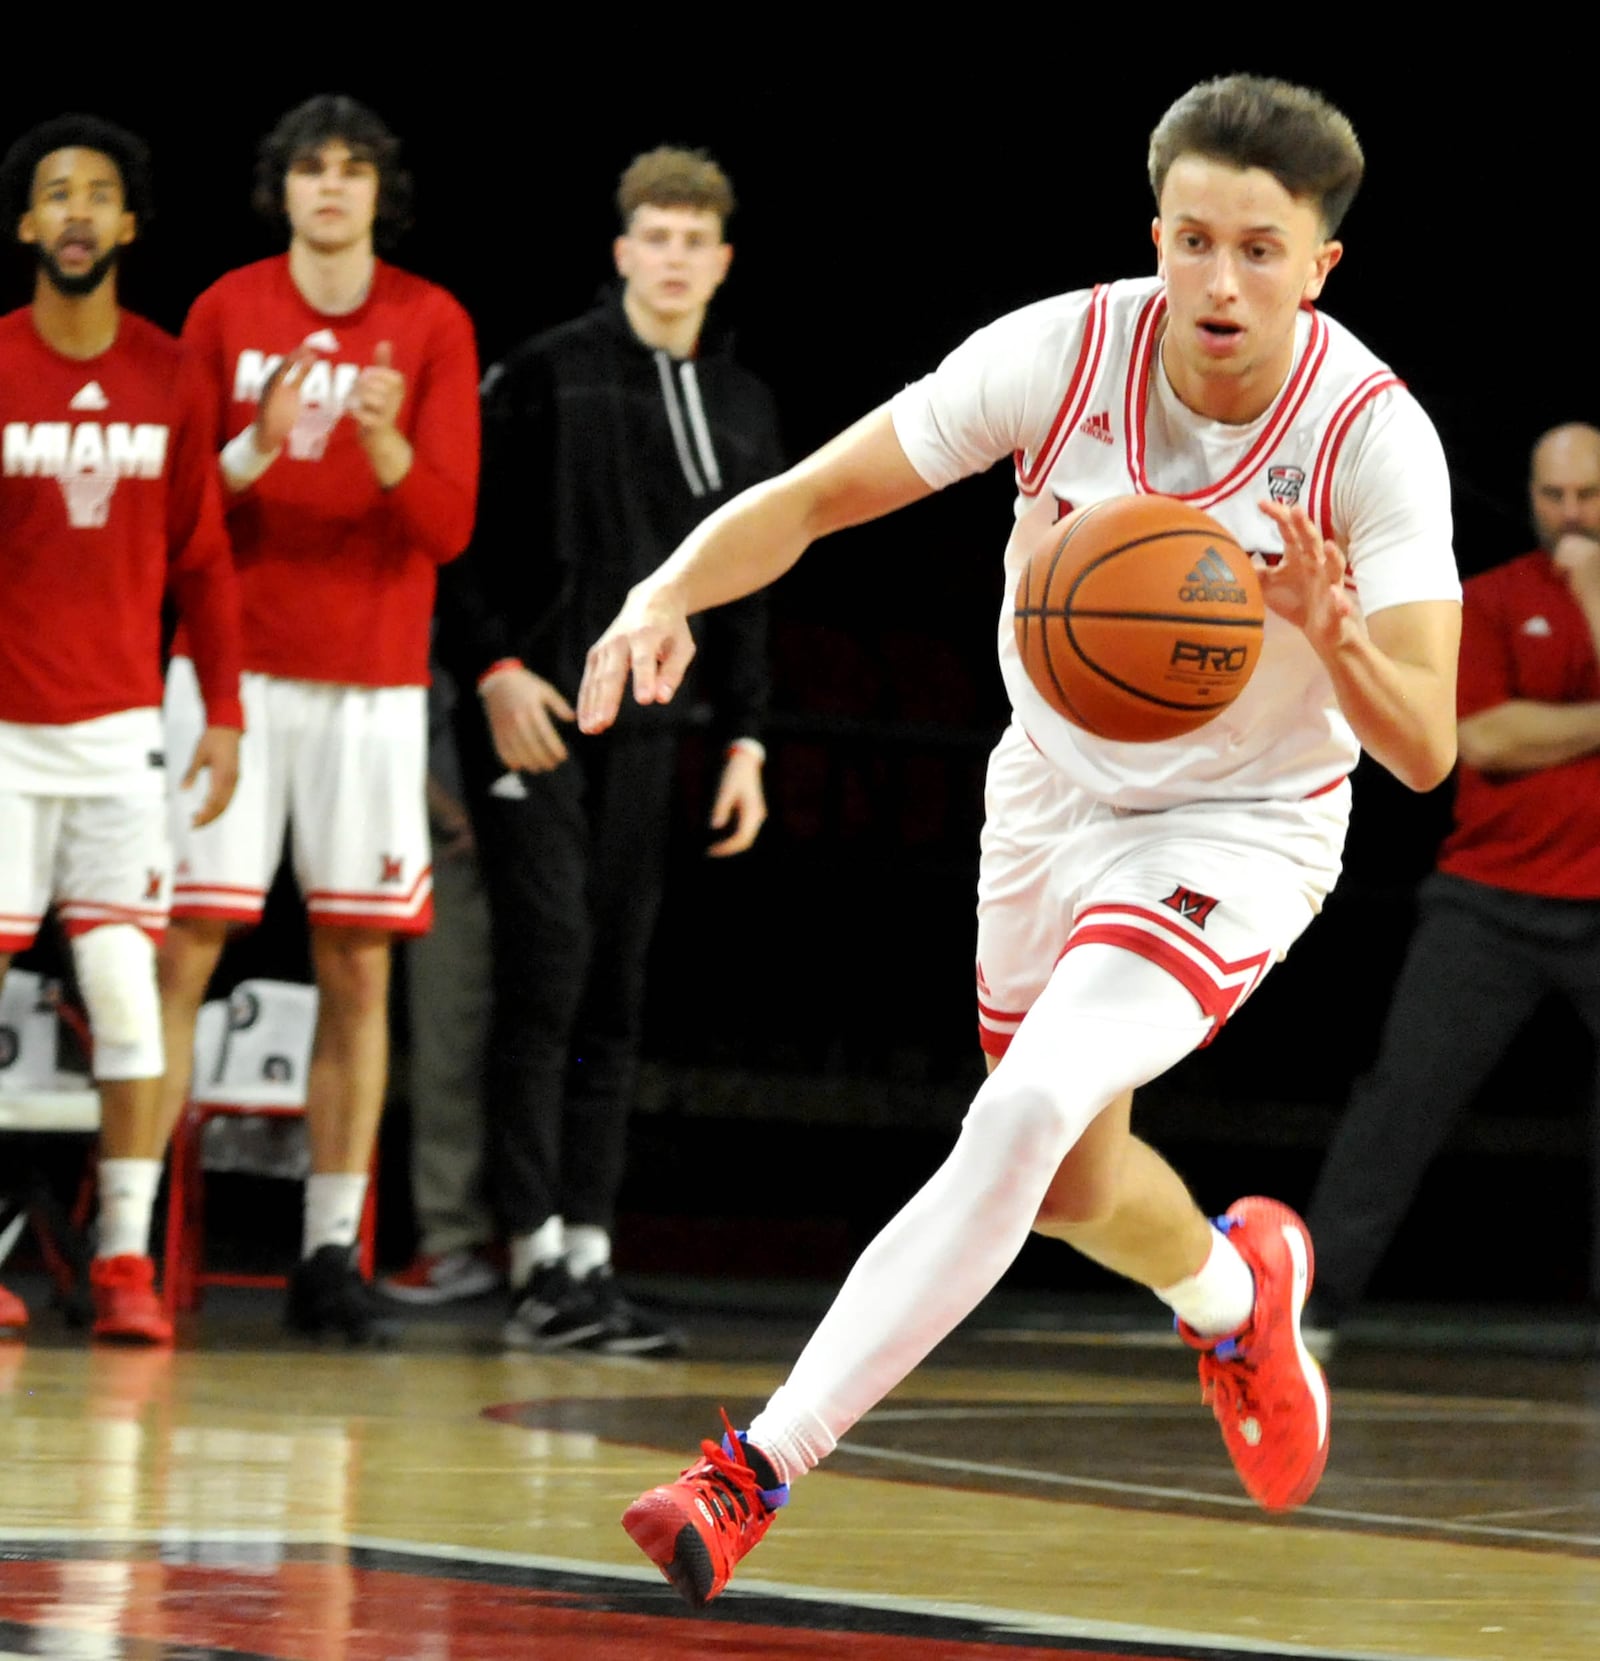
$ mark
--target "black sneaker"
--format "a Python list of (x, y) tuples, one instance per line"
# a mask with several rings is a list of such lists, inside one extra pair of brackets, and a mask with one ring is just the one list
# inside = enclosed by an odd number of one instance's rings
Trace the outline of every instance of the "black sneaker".
[(355, 1262), (355, 1249), (328, 1243), (298, 1263), (290, 1277), (284, 1319), (287, 1329), (313, 1338), (331, 1333), (341, 1335), (351, 1344), (385, 1344), (393, 1342), (399, 1332), (393, 1322), (384, 1318), (370, 1286), (362, 1277)]
[(622, 1296), (610, 1265), (603, 1265), (593, 1270), (578, 1284), (594, 1301), (602, 1313), (603, 1327), (595, 1336), (583, 1341), (583, 1348), (607, 1354), (667, 1357), (682, 1353), (687, 1344), (684, 1333), (645, 1313)]
[(523, 1288), (512, 1293), (512, 1310), (501, 1331), (505, 1347), (541, 1351), (571, 1348), (596, 1339), (605, 1329), (604, 1311), (588, 1285), (576, 1282), (562, 1261), (537, 1267)]

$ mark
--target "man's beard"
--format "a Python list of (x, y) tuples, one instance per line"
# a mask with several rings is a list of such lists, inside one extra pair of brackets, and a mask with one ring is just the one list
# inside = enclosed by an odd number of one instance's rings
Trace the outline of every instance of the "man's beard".
[(49, 251), (41, 246), (37, 250), (38, 267), (58, 293), (69, 298), (83, 297), (94, 292), (117, 265), (121, 249), (114, 245), (86, 270), (76, 275), (64, 272)]

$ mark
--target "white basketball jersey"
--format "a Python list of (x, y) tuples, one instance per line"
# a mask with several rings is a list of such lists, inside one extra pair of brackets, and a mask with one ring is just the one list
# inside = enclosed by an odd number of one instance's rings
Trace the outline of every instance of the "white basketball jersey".
[[(981, 330), (890, 404), (897, 436), (920, 476), (940, 488), (1011, 455), (1018, 485), (1016, 513), (1065, 512), (1111, 497), (1145, 492), (1177, 497), (1213, 516), (1262, 566), (1281, 558), (1282, 542), (1259, 502), (1301, 503), (1346, 552), (1352, 586), (1365, 615), (1404, 602), (1461, 598), (1452, 548), (1448, 474), (1437, 434), (1397, 377), (1340, 325), (1308, 307), (1298, 317), (1295, 363), (1276, 400), (1255, 422), (1237, 426), (1208, 420), (1183, 407), (1168, 383), (1157, 350), (1166, 306), (1163, 282), (1157, 277), (1120, 282), (1038, 303)], [(1328, 787), (1352, 770), (1360, 750), (1325, 671), (1299, 630), (1268, 612), (1260, 665), (1235, 704), (1194, 733), (1160, 743), (1132, 744), (1098, 739), (1058, 715), (1032, 686), (1015, 647), (1012, 606), (1022, 561), (1013, 539), (1007, 548), (999, 634), (1000, 665), (1016, 717), (1040, 750), (1091, 795), (1122, 806), (1151, 810), (1194, 799), (1298, 798)]]

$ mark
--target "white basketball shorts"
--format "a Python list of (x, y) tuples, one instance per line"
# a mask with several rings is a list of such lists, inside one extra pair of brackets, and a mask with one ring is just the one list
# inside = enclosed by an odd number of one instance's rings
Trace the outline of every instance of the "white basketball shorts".
[(989, 763), (979, 877), (977, 977), (980, 1045), (988, 1055), (1000, 1057), (1066, 951), (1087, 943), (1107, 943), (1128, 949), (1165, 969), (1192, 993), (1202, 1013), (1212, 1019), (1211, 1039), (1316, 915), (1339, 873), (1351, 794), (1348, 780), (1303, 801), (1199, 802), (1151, 812), (1115, 808), (1082, 793), (1040, 754), (1015, 722), (998, 743)]
[[(218, 820), (197, 830), (191, 823), (205, 784), (173, 793), (173, 916), (258, 921), (289, 835), (293, 868), (312, 925), (369, 928), (410, 935), (427, 931), (432, 917), (431, 857), (426, 816), (426, 690), (421, 687), (355, 687), (246, 673), (240, 685), (246, 724), (240, 750), (240, 776), (234, 798)], [(168, 671), (164, 709), (167, 753), (174, 778), (181, 778), (203, 727), (203, 708), (192, 663), (175, 657)]]
[(166, 798), (159, 791), (143, 790), (135, 794), (107, 796), (50, 796), (0, 791), (0, 953), (13, 954), (32, 945), (49, 904), (54, 903), (69, 937), (80, 935), (102, 923), (132, 923), (159, 942), (167, 924), (171, 859)]

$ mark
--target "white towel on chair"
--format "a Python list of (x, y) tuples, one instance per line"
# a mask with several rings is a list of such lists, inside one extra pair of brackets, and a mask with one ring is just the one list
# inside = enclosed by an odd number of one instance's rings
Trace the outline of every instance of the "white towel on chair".
[(203, 1004), (196, 1027), (193, 1097), (196, 1102), (281, 1107), (304, 1106), (317, 1009), (317, 992), (313, 986), (263, 979), (241, 981), (227, 1000)]

